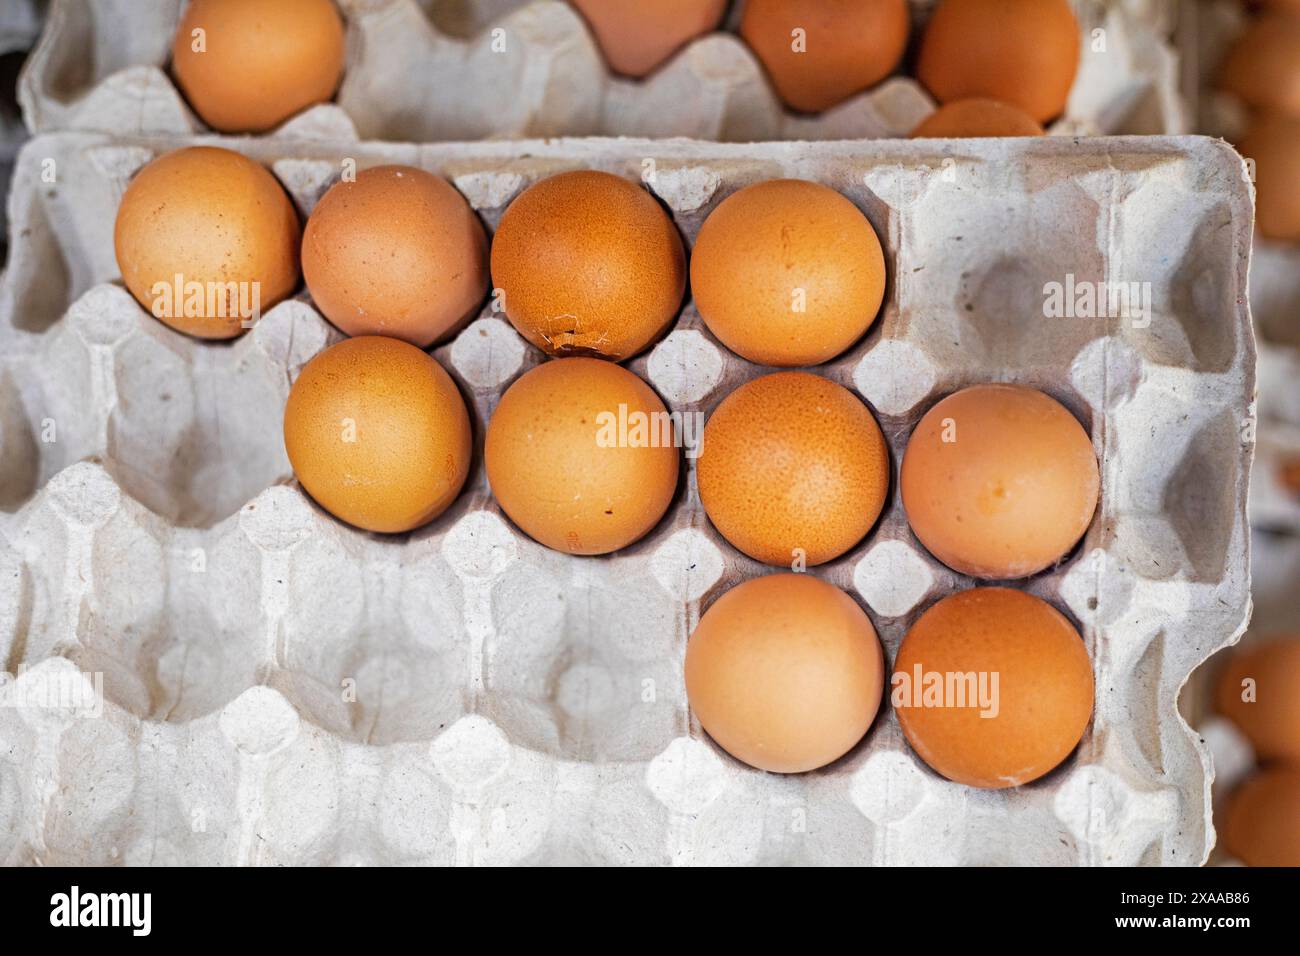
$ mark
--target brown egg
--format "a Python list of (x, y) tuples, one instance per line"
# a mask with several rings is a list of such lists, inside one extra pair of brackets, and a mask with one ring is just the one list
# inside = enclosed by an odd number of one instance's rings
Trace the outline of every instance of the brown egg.
[(943, 776), (967, 786), (995, 789), (1016, 786), (1035, 780), (1059, 765), (1077, 745), (1090, 721), (1095, 689), (1091, 661), (1077, 631), (1059, 611), (1036, 597), (1008, 588), (975, 588), (947, 596), (928, 609), (910, 628), (899, 648), (891, 680), (891, 700), (906, 738), (921, 759)]
[(688, 642), (685, 659), (685, 682), (690, 705), (704, 730), (728, 753), (755, 768), (780, 773), (799, 773), (828, 765), (852, 749), (865, 736), (880, 706), (883, 680), (883, 654), (872, 624), (858, 604), (840, 589), (808, 575), (783, 573), (750, 580), (726, 592), (705, 612)]
[(691, 283), (694, 300), (706, 325), (729, 349), (757, 364), (787, 367), (813, 365), (828, 361), (857, 341), (875, 320), (884, 295), (886, 272), (881, 245), (870, 223), (852, 202), (830, 188), (811, 182), (787, 179), (763, 182), (743, 188), (720, 203), (703, 223), (691, 254)]
[(1254, 643), (1233, 652), (1218, 681), (1215, 698), (1217, 709), (1235, 723), (1249, 739), (1261, 760), (1284, 759), (1300, 764), (1300, 636)]
[(491, 247), (491, 271), (495, 286), (502, 291), (507, 318), (528, 341), (552, 355), (601, 357), (621, 361), (641, 351), (669, 325), (680, 307), (685, 290), (686, 268), (682, 241), (671, 219), (648, 192), (624, 178), (599, 171), (575, 171), (550, 177), (529, 187), (509, 205), (500, 222)]
[(497, 502), (514, 523), (540, 543), (557, 551), (585, 555), (606, 554), (638, 541), (654, 527), (667, 510), (677, 487), (679, 456), (665, 405), (645, 382), (622, 367), (596, 359), (577, 357), (546, 362), (525, 373), (506, 391), (488, 423), (485, 452), (488, 479)]
[(1049, 396), (1028, 387), (995, 384), (970, 387), (941, 400), (919, 422), (905, 451), (900, 477), (902, 499), (911, 528), (923, 545), (942, 562), (962, 573), (985, 579), (1014, 579), (1033, 574), (1055, 563), (1077, 543), (1089, 526), (1099, 498), (1099, 470), (1089, 437), (1069, 411)]
[(779, 97), (793, 110), (819, 113), (880, 82), (897, 68), (908, 41), (910, 18), (906, 0), (746, 0), (739, 32), (763, 65)]
[(1017, 106), (1041, 124), (1062, 114), (1078, 67), (1082, 42), (1078, 24), (1067, 0), (942, 0), (930, 19), (921, 43), (916, 76), (941, 103), (976, 97), (992, 98)]
[(306, 491), (331, 514), (364, 530), (395, 533), (417, 528), (438, 516), (453, 502), (467, 478), (471, 453), (471, 427), (465, 404), (453, 380), (435, 360), (416, 347), (392, 338), (369, 336), (345, 340), (326, 349), (307, 364), (292, 387), (284, 412), (285, 446), (296, 476)]
[(726, 0), (656, 0), (652, 3), (623, 0), (571, 0), (586, 19), (611, 69), (627, 76), (644, 77), (661, 65), (690, 40), (710, 32), (718, 27), (726, 8)]
[(315, 304), (329, 320), (349, 335), (387, 335), (424, 347), (446, 336), (476, 312), (487, 291), (487, 239), (481, 223), (461, 194), (442, 178), (414, 167), (390, 165), (361, 170), (353, 182), (339, 181), (320, 200), (304, 228), (302, 257), (304, 275)]
[(1259, 234), (1268, 239), (1287, 242), (1300, 242), (1300, 117), (1260, 116), (1238, 144), (1239, 152), (1254, 163), (1256, 198), (1256, 223)]
[(146, 309), (172, 328), (202, 338), (220, 339), (239, 336), (250, 322), (292, 293), (298, 282), (299, 223), (294, 207), (278, 181), (265, 167), (235, 152), (212, 147), (189, 147), (165, 154), (146, 165), (133, 179), (124, 194), (117, 213), (114, 234), (116, 259), (127, 289)]
[(942, 105), (918, 125), (911, 134), (912, 138), (1016, 137), (1044, 135), (1043, 127), (1020, 108), (997, 100), (981, 98), (971, 98), (951, 101)]
[(1244, 104), (1253, 109), (1279, 112), (1300, 120), (1300, 17), (1290, 14), (1275, 13), (1262, 16), (1251, 23), (1232, 45), (1223, 62), (1220, 79), (1222, 88), (1238, 97)]
[(810, 567), (834, 559), (855, 546), (873, 526), (883, 507), (889, 482), (888, 452), (882, 433), (869, 409), (843, 386), (805, 372), (781, 372), (755, 379), (735, 390), (718, 406), (706, 424), (697, 465), (697, 480), (702, 506), (719, 532), (738, 549), (763, 563), (791, 566), (800, 559)]
[(310, 106), (330, 100), (338, 84), (344, 61), (344, 27), (332, 0), (192, 0), (179, 24), (172, 48), (173, 69), (179, 86), (191, 105), (207, 125), (224, 132), (264, 132)]
[(1226, 851), (1249, 866), (1271, 867), (1300, 867), (1300, 767), (1281, 765), (1259, 771), (1245, 781), (1232, 796), (1227, 809), (1223, 831), (1223, 840)]
[(1279, 465), (1277, 478), (1281, 485), (1292, 495), (1300, 497), (1300, 456), (1284, 459)]

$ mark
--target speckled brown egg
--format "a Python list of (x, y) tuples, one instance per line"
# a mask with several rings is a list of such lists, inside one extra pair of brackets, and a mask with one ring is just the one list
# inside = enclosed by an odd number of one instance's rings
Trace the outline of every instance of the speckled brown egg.
[(910, 21), (907, 0), (747, 0), (739, 31), (764, 67), (779, 97), (792, 109), (812, 113), (821, 112), (880, 82), (897, 68), (907, 45)]
[(583, 356), (545, 362), (524, 374), (507, 389), (488, 422), (485, 449), (486, 468), (493, 495), (505, 514), (533, 539), (554, 550), (581, 555), (606, 554), (642, 539), (664, 515), (676, 490), (680, 455), (666, 408), (651, 388), (632, 372), (608, 362)]
[(726, 8), (726, 0), (656, 0), (652, 3), (623, 0), (570, 0), (587, 21), (610, 68), (616, 72), (633, 77), (644, 77), (660, 66), (690, 40), (710, 32), (718, 27)]
[(1300, 765), (1300, 636), (1290, 636), (1254, 643), (1233, 651), (1218, 681), (1215, 697), (1217, 710), (1235, 723), (1247, 737), (1261, 760), (1284, 759)]
[(1250, 866), (1271, 867), (1300, 867), (1300, 766), (1279, 765), (1259, 770), (1237, 788), (1229, 800), (1224, 822), (1222, 836), (1224, 847), (1231, 855)]
[(1090, 523), (1099, 497), (1099, 470), (1090, 439), (1080, 424), (1063, 405), (1041, 392), (1022, 386), (992, 384), (969, 387), (942, 400), (925, 414), (910, 437), (901, 466), (900, 489), (908, 520), (919, 541), (938, 559), (959, 572), (987, 579), (1014, 579), (1038, 572), (1058, 561), (1079, 541)]
[(247, 324), (291, 294), (298, 283), (300, 227), (296, 211), (277, 179), (263, 166), (233, 151), (211, 147), (189, 147), (165, 154), (146, 165), (131, 181), (119, 204), (114, 231), (115, 256), (126, 287), (143, 306), (168, 326), (201, 338), (221, 339), (239, 336)]
[(551, 355), (600, 357), (620, 361), (639, 352), (667, 328), (681, 306), (686, 280), (685, 254), (679, 233), (671, 219), (647, 191), (620, 176), (588, 170), (560, 174), (540, 181), (523, 192), (506, 208), (491, 246), (491, 271), (495, 287), (502, 292), (506, 316), (525, 339)]
[(860, 338), (879, 314), (887, 276), (882, 248), (872, 225), (853, 203), (831, 188), (812, 182), (782, 178), (748, 186), (725, 198), (708, 217), (698, 233), (691, 257), (691, 283), (694, 300), (706, 325), (729, 349), (757, 364), (792, 367), (822, 364), (842, 352)]
[(419, 527), (441, 514), (455, 499), (467, 477), (471, 453), (471, 426), (466, 406), (453, 380), (433, 358), (413, 345), (391, 338), (367, 336), (343, 340), (316, 356), (304, 368), (291, 388), (284, 415), (285, 446), (293, 469), (303, 488), (326, 510), (347, 523), (369, 531), (396, 533)]
[(1259, 235), (1268, 239), (1285, 242), (1300, 242), (1300, 116), (1265, 115), (1258, 118), (1237, 145), (1240, 153), (1253, 162), (1256, 193), (1256, 225)]
[(1008, 588), (975, 588), (944, 597), (921, 615), (908, 631), (896, 656), (889, 695), (908, 743), (929, 766), (947, 778), (969, 786), (998, 789), (1034, 781), (1060, 764), (1078, 744), (1091, 718), (1094, 696), (1092, 664), (1077, 630), (1060, 612), (1039, 598)]
[(177, 82), (192, 107), (209, 126), (224, 132), (261, 132), (271, 129), (308, 107), (331, 99), (344, 68), (344, 26), (332, 0), (192, 0), (179, 24), (172, 48), (172, 63)]
[(868, 408), (843, 386), (807, 372), (781, 372), (755, 379), (735, 390), (718, 406), (706, 424), (697, 465), (697, 481), (702, 505), (716, 528), (734, 547), (756, 559), (772, 565), (820, 564), (839, 556), (857, 544), (874, 524), (884, 504), (889, 482), (888, 452), (880, 429)]
[(487, 292), (487, 239), (481, 222), (461, 194), (443, 178), (411, 166), (385, 165), (362, 170), (353, 181), (339, 181), (319, 200), (304, 229), (302, 259), (305, 278), (315, 304), (330, 321), (349, 335), (387, 335), (425, 347), (457, 330), (478, 308)]
[(991, 98), (1017, 106), (1041, 124), (1062, 114), (1078, 68), (1082, 42), (1078, 24), (1067, 0), (942, 0), (926, 26), (917, 63), (917, 77), (940, 103), (975, 97)]
[(799, 773), (828, 765), (852, 749), (868, 731), (882, 700), (883, 653), (870, 620), (854, 600), (838, 588), (809, 575), (785, 573), (748, 580), (725, 593), (705, 612), (688, 642), (685, 660), (685, 682), (690, 705), (704, 730), (728, 753), (751, 766), (777, 773)]
[(1044, 130), (1039, 123), (1018, 107), (992, 99), (972, 98), (953, 101), (943, 104), (919, 124), (912, 132), (912, 138), (1020, 137), (1044, 135)]
[(1236, 96), (1248, 107), (1267, 112), (1274, 112), (1300, 119), (1300, 16), (1286, 13), (1269, 13), (1251, 22), (1230, 47), (1221, 67), (1220, 82), (1222, 88)]

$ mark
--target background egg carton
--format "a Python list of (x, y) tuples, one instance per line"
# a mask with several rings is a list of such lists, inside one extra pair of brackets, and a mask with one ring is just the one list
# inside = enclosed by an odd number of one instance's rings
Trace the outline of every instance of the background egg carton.
[[(0, 193), (7, 194), (7, 186), (17, 152), (27, 135), (17, 100), (17, 83), (20, 64), (34, 44), (40, 32), (44, 6), (42, 0), (10, 0), (0, 7)], [(0, 207), (0, 266), (4, 261), (6, 253), (4, 211)]]
[[(1218, 74), (1225, 54), (1249, 21), (1248, 11), (1236, 0), (1197, 0), (1181, 4), (1177, 10), (1178, 28), (1175, 39), (1184, 65), (1182, 87), (1189, 115), (1197, 131), (1234, 140), (1245, 132), (1250, 120), (1242, 104), (1231, 95), (1217, 90)], [(1300, 349), (1300, 245), (1259, 239), (1255, 245), (1250, 282), (1251, 305), (1257, 326), (1266, 340), (1291, 349)]]
[[(1253, 612), (1249, 630), (1240, 645), (1254, 647), (1273, 639), (1300, 640), (1300, 604), (1296, 600), (1296, 589), (1300, 576), (1300, 536), (1264, 530), (1255, 525), (1251, 535)], [(1209, 748), (1215, 770), (1213, 793), (1216, 820), (1221, 820), (1233, 792), (1257, 767), (1256, 755), (1250, 742), (1231, 720), (1213, 712), (1214, 689), (1234, 650), (1213, 658), (1197, 671), (1183, 696), (1183, 712), (1189, 713), (1189, 702), (1196, 706), (1189, 719)], [(1242, 865), (1221, 844), (1215, 847), (1210, 859), (1212, 865)]]
[[(1289, 485), (1285, 474), (1300, 465), (1300, 349), (1270, 343), (1261, 339), (1258, 343), (1258, 382), (1259, 386), (1256, 461), (1253, 471), (1249, 513), (1252, 527), (1271, 532), (1300, 535), (1300, 489), (1294, 486), (1295, 478), (1291, 476)], [(1291, 321), (1300, 327), (1300, 310)]]
[[(704, 607), (731, 585), (772, 570), (742, 557), (715, 533), (700, 507), (690, 461), (669, 514), (645, 540), (603, 560), (555, 554), (518, 533), (491, 500), (480, 458), (484, 424), (505, 386), (542, 357), (489, 309), (435, 354), (456, 378), (470, 404), (478, 447), (468, 486), (447, 514), (408, 536), (358, 533), (325, 515), (295, 485), (281, 444), (282, 402), (301, 365), (337, 336), (300, 293), (231, 344), (196, 342), (158, 324), (118, 284), (110, 234), (116, 206), (131, 174), (152, 157), (195, 139), (66, 133), (38, 136), (21, 153), (11, 200), (14, 252), (0, 287), (0, 661), (17, 677), (0, 689), (0, 858), (8, 862), (246, 863), (450, 862), (1199, 864), (1212, 844), (1206, 748), (1176, 713), (1177, 693), (1194, 666), (1242, 632), (1249, 610), (1245, 513), (1255, 355), (1244, 293), (1252, 212), (1238, 157), (1219, 142), (1195, 138), (728, 145), (607, 139), (423, 145), (208, 138), (267, 163), (306, 214), (347, 159), (414, 164), (447, 175), (493, 228), (509, 200), (530, 183), (563, 169), (593, 167), (648, 180), (690, 242), (715, 204), (742, 185), (784, 175), (823, 181), (852, 199), (874, 223), (891, 267), (884, 312), (862, 343), (818, 372), (862, 394), (879, 418), (895, 465), (918, 418), (940, 396), (977, 381), (1016, 381), (1047, 389), (1088, 426), (1102, 467), (1102, 505), (1082, 544), (1062, 565), (1023, 584), (1077, 621), (1094, 663), (1098, 691), (1094, 721), (1075, 754), (1045, 779), (1013, 790), (983, 793), (944, 781), (914, 757), (887, 705), (863, 744), (828, 769), (789, 778), (749, 770), (715, 747), (689, 714), (680, 673), (685, 644)], [(811, 570), (862, 600), (891, 659), (906, 629), (934, 599), (975, 583), (935, 562), (910, 534), (895, 487), (877, 529), (843, 558)], [(688, 302), (670, 334), (630, 363), (675, 410), (710, 412), (731, 389), (763, 372), (720, 347)], [(1149, 325), (1118, 319), (1044, 319), (1043, 288), (1070, 271), (1081, 281), (1150, 281), (1154, 311)], [(106, 700), (98, 719), (52, 704), (98, 684)]]
[[(692, 42), (644, 83), (611, 76), (580, 14), (559, 0), (423, 0), (339, 0), (348, 22), (347, 64), (337, 102), (364, 138), (404, 141), (466, 140), (479, 138), (572, 135), (682, 136), (730, 141), (906, 136), (934, 105), (915, 79), (899, 75), (816, 117), (784, 111), (749, 48), (732, 32), (716, 32)], [(204, 132), (165, 70), (183, 0), (52, 0), (47, 27), (25, 70), (21, 93), (26, 122), (35, 130), (84, 129), (123, 134)], [(1179, 133), (1187, 131), (1173, 50), (1147, 19), (1119, 0), (1076, 0), (1084, 48), (1080, 70), (1059, 133)], [(915, 0), (914, 21), (923, 23), (933, 0)], [(733, 4), (729, 24), (737, 24), (741, 6)], [(1093, 48), (1103, 35), (1105, 50)]]
[[(1259, 338), (1259, 389), (1257, 458), (1253, 472), (1250, 502), (1256, 610), (1246, 642), (1300, 633), (1300, 606), (1294, 598), (1300, 581), (1300, 496), (1282, 481), (1283, 468), (1300, 462), (1300, 246), (1255, 238), (1248, 291)], [(1198, 0), (1176, 4), (1171, 0), (1154, 0), (1169, 4), (1172, 36), (1183, 65), (1183, 93), (1197, 130), (1233, 139), (1244, 133), (1250, 119), (1240, 101), (1216, 88), (1224, 55), (1248, 23), (1248, 10), (1235, 0)], [(1183, 694), (1182, 710), (1210, 743), (1219, 773), (1214, 790), (1218, 804), (1254, 765), (1254, 756), (1244, 736), (1231, 724), (1213, 713), (1213, 683), (1224, 661), (1221, 657), (1196, 673)]]

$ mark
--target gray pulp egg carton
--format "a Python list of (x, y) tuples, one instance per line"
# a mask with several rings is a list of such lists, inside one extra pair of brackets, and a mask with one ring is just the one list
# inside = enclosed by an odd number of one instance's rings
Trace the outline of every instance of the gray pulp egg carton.
[[(1252, 211), (1239, 157), (1221, 142), (1198, 137), (728, 144), (675, 140), (587, 139), (432, 145), (59, 133), (37, 136), (20, 155), (11, 202), (14, 256), (0, 286), (0, 658), (11, 675), (0, 691), (0, 859), (13, 863), (1199, 864), (1212, 846), (1207, 748), (1176, 711), (1179, 691), (1197, 664), (1241, 634), (1250, 610), (1245, 496), (1253, 445), (1254, 345), (1245, 293)], [(224, 144), (268, 164), (306, 214), (348, 161), (410, 163), (448, 176), (493, 229), (509, 201), (528, 184), (567, 168), (599, 168), (646, 182), (691, 242), (711, 208), (740, 186), (783, 175), (821, 181), (854, 200), (882, 237), (890, 275), (883, 313), (862, 342), (817, 372), (859, 393), (880, 420), (896, 470), (912, 427), (939, 397), (974, 382), (1007, 381), (1039, 386), (1066, 404), (1089, 429), (1102, 469), (1102, 503), (1082, 544), (1058, 567), (1019, 584), (1074, 618), (1096, 668), (1095, 718), (1076, 752), (1046, 778), (1012, 790), (976, 791), (941, 779), (912, 753), (887, 702), (863, 743), (829, 768), (793, 777), (756, 772), (717, 749), (690, 715), (681, 674), (686, 642), (704, 608), (735, 583), (773, 571), (738, 554), (714, 531), (700, 506), (689, 457), (671, 510), (647, 538), (607, 558), (553, 553), (520, 534), (492, 501), (480, 458), (485, 423), (506, 386), (541, 359), (490, 306), (435, 355), (459, 382), (473, 417), (477, 451), (467, 487), (446, 514), (407, 536), (362, 534), (325, 515), (295, 484), (281, 442), (283, 400), (301, 366), (337, 336), (301, 292), (232, 344), (194, 341), (158, 323), (120, 287), (111, 238), (115, 210), (131, 174), (154, 156), (193, 142)], [(895, 485), (877, 528), (843, 558), (808, 571), (845, 589), (866, 607), (891, 660), (908, 626), (938, 598), (976, 583), (933, 560), (910, 533)], [(708, 413), (736, 386), (765, 372), (719, 347), (689, 301), (669, 333), (630, 363), (676, 412)], [(1142, 316), (1045, 318), (1044, 289), (1067, 282), (1149, 282), (1151, 310)]]
[[(346, 69), (337, 102), (364, 138), (420, 142), (503, 137), (590, 135), (684, 136), (730, 141), (906, 136), (934, 105), (915, 79), (898, 76), (818, 116), (793, 115), (782, 108), (749, 48), (733, 32), (719, 32), (694, 40), (644, 83), (611, 76), (580, 14), (560, 0), (486, 0), (468, 4), (454, 0), (340, 0), (349, 31)], [(120, 134), (204, 132), (165, 70), (183, 0), (128, 4), (117, 0), (52, 0), (46, 29), (24, 72), (21, 94), (27, 123), (35, 130), (90, 129)], [(1182, 133), (1187, 127), (1178, 90), (1177, 60), (1165, 38), (1118, 0), (1075, 0), (1083, 50), (1079, 75), (1059, 131), (1065, 133)], [(914, 21), (922, 24), (933, 0), (913, 0)]]

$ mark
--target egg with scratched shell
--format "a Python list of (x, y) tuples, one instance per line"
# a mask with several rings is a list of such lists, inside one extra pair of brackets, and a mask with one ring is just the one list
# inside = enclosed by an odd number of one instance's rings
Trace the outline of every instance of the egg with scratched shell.
[(532, 185), (514, 200), (502, 216), (491, 245), (491, 274), (509, 320), (526, 340), (551, 355), (597, 357), (620, 361), (637, 354), (667, 329), (681, 306), (686, 284), (686, 260), (682, 240), (673, 221), (650, 193), (627, 179), (604, 172), (585, 170), (558, 174)]

